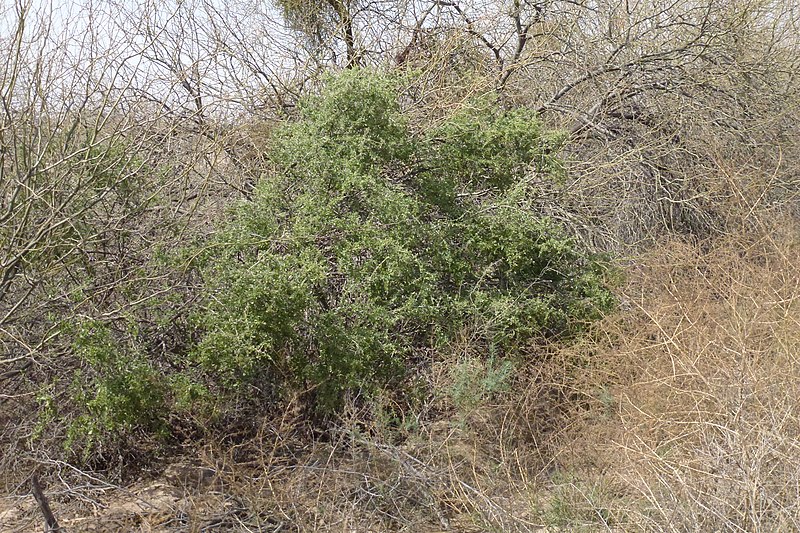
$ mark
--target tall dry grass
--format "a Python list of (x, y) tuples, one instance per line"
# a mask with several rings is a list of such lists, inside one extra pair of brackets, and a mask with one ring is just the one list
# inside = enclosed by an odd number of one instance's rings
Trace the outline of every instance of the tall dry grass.
[(560, 355), (578, 399), (578, 409), (557, 453), (559, 465), (587, 483), (614, 488), (614, 495), (605, 502), (608, 514), (628, 529), (651, 531), (796, 531), (800, 529), (800, 374), (800, 246), (793, 228), (776, 226), (762, 236), (742, 235), (709, 246), (669, 241), (630, 268), (623, 300), (630, 310), (608, 321), (599, 329), (594, 342), (587, 342)]

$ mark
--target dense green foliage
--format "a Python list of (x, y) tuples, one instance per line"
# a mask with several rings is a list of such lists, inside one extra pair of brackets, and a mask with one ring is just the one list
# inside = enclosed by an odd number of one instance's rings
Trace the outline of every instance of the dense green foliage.
[(105, 430), (117, 430), (130, 428), (137, 425), (157, 430), (166, 414), (165, 409), (166, 387), (162, 377), (142, 353), (138, 353), (119, 343), (107, 326), (97, 321), (90, 321), (73, 328), (70, 333), (74, 336), (73, 349), (92, 374), (88, 383), (78, 375), (74, 384), (74, 392), (86, 407), (86, 414), (78, 418), (71, 428), (71, 432), (90, 439), (96, 438), (97, 434)]
[(193, 357), (232, 389), (251, 382), (314, 389), (318, 408), (334, 409), (345, 390), (390, 383), (433, 350), (442, 349), (459, 334), (466, 334), (488, 354), (506, 355), (535, 336), (571, 335), (614, 303), (604, 286), (602, 265), (584, 253), (548, 221), (525, 207), (526, 177), (536, 173), (559, 179), (561, 171), (555, 153), (564, 138), (546, 131), (529, 110), (503, 111), (488, 101), (478, 101), (428, 131), (416, 131), (408, 123), (392, 80), (357, 69), (329, 81), (321, 95), (303, 101), (299, 120), (280, 128), (273, 138), (272, 167), (258, 186), (254, 199), (238, 208), (232, 220), (205, 250), (201, 268), (207, 288), (206, 306), (197, 319), (204, 333)]
[[(134, 281), (115, 297), (126, 307), (124, 313), (65, 321), (58, 327), (64, 347), (77, 357), (68, 395), (78, 408), (68, 422), (69, 444), (83, 442), (85, 454), (96, 444), (138, 428), (160, 434), (176, 419), (198, 416), (207, 421), (227, 415), (226, 402), (251, 398), (255, 386), (261, 403), (288, 391), (311, 391), (308, 404), (322, 414), (338, 409), (345, 392), (400, 387), (411, 370), (452, 353), (454, 343), (469, 339), (470, 353), (486, 356), (486, 377), (474, 378), (466, 365), (452, 397), (465, 406), (505, 381), (522, 346), (539, 338), (569, 337), (614, 305), (605, 283), (606, 266), (560, 233), (556, 226), (530, 209), (530, 178), (549, 179), (556, 187), (565, 174), (556, 155), (565, 137), (547, 131), (529, 109), (503, 110), (489, 98), (478, 99), (430, 128), (414, 127), (401, 106), (397, 80), (365, 71), (351, 71), (329, 80), (321, 94), (302, 100), (298, 117), (275, 130), (269, 145), (270, 161), (252, 199), (238, 206), (217, 234), (198, 245), (159, 254), (135, 271), (160, 280), (164, 271), (197, 267), (200, 297), (186, 306), (187, 294), (168, 292), (156, 297), (143, 294)], [(99, 163), (85, 173), (96, 184), (110, 183), (139, 195), (138, 173)], [(86, 262), (88, 272), (70, 292), (72, 300), (103, 315), (104, 298), (91, 299), (97, 281)], [(42, 423), (59, 414), (55, 408), (44, 409)], [(174, 319), (186, 311), (193, 319), (178, 325)], [(42, 392), (42, 404), (55, 405), (49, 392)]]

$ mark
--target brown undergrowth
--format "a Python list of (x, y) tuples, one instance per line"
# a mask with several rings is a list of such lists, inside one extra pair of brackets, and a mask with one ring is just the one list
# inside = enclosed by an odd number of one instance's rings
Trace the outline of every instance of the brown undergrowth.
[(632, 266), (623, 299), (630, 310), (608, 320), (598, 331), (598, 338), (561, 354), (565, 365), (571, 365), (570, 379), (584, 406), (565, 435), (557, 458), (561, 468), (571, 476), (573, 485), (591, 486), (606, 493), (595, 507), (609, 525), (624, 524), (626, 530), (665, 531), (796, 531), (800, 526), (800, 466), (795, 459), (800, 445), (800, 253), (796, 234), (775, 227), (764, 236), (739, 236), (704, 247), (671, 241)]

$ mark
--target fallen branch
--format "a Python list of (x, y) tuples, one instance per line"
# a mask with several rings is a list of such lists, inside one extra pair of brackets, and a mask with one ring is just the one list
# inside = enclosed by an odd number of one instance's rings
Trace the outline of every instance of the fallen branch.
[(45, 518), (45, 533), (57, 533), (62, 531), (58, 524), (39, 483), (38, 476), (34, 473), (31, 478), (32, 484), (32, 492)]

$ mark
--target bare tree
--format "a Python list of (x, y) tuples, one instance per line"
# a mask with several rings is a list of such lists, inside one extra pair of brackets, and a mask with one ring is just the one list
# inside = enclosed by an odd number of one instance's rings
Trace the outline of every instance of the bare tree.
[[(456, 51), (473, 48), (473, 59), (452, 64), (458, 70), (472, 69), (472, 79), (487, 79), (481, 90), (497, 90), (508, 105), (533, 106), (548, 122), (571, 132), (566, 155), (573, 160), (567, 188), (555, 190), (544, 185), (538, 207), (604, 248), (651, 242), (664, 232), (673, 231), (702, 237), (729, 230), (731, 200), (752, 215), (753, 201), (762, 206), (774, 194), (780, 195), (783, 207), (796, 203), (791, 165), (782, 154), (795, 149), (786, 118), (797, 114), (797, 40), (793, 33), (798, 14), (791, 2), (769, 1), (734, 3), (718, 0), (639, 2), (618, 0), (579, 2), (553, 0), (545, 2), (436, 2), (428, 35), (450, 37), (433, 39), (439, 48), (433, 60), (444, 71)], [(745, 162), (762, 175), (763, 180), (729, 180), (729, 168)], [(433, 83), (446, 87), (454, 81), (440, 76)], [(449, 93), (436, 89), (437, 99)], [(463, 91), (448, 91), (458, 99)]]
[[(5, 42), (6, 60), (0, 71), (3, 86), (0, 120), (0, 336), (0, 375), (7, 381), (34, 365), (48, 374), (59, 367), (51, 357), (61, 349), (57, 340), (64, 324), (74, 323), (77, 316), (103, 315), (109, 320), (119, 319), (136, 302), (158, 295), (158, 279), (150, 279), (143, 265), (169, 239), (181, 240), (187, 221), (197, 214), (197, 205), (205, 185), (208, 165), (194, 154), (174, 157), (185, 145), (173, 135), (181, 118), (142, 96), (141, 78), (127, 75), (141, 67), (142, 54), (133, 49), (118, 49), (112, 35), (102, 33), (104, 12), (97, 10), (72, 22), (71, 31), (53, 31), (57, 15), (28, 0), (18, 2), (14, 11), (5, 13), (13, 37)], [(139, 298), (122, 299), (119, 292), (138, 283)]]

